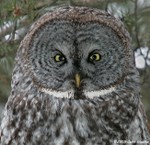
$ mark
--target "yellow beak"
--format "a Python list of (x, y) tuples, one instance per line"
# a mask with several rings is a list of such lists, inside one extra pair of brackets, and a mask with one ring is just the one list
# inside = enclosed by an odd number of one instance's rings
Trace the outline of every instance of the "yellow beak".
[(77, 73), (75, 76), (75, 83), (77, 88), (79, 88), (81, 83), (80, 75)]

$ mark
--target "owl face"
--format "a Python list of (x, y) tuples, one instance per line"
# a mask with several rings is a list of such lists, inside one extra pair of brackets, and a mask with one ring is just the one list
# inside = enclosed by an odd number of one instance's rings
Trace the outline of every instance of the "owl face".
[(98, 24), (91, 23), (87, 24), (75, 23), (67, 21), (57, 21), (55, 22), (50, 22), (45, 25), (44, 29), (41, 28), (38, 32), (33, 38), (34, 44), (31, 44), (28, 52), (29, 62), (30, 62), (34, 78), (42, 88), (45, 88), (54, 90), (63, 91), (74, 90), (74, 92), (92, 91), (105, 89), (115, 85), (120, 79), (124, 77), (125, 73), (125, 59), (124, 54), (126, 53), (121, 41), (119, 37), (115, 34), (111, 28)]
[[(40, 28), (36, 29), (33, 33), (27, 49), (26, 55), (28, 59), (28, 63), (27, 63), (32, 74), (32, 78), (35, 83), (41, 90), (50, 95), (55, 92), (56, 97), (63, 96), (67, 96), (70, 98), (84, 98), (93, 94), (92, 98), (102, 93), (108, 93), (114, 90), (117, 86), (121, 84), (127, 74), (126, 69), (128, 61), (128, 52), (124, 45), (121, 37), (110, 27), (101, 23), (93, 21), (86, 22), (79, 20), (75, 19), (75, 20), (56, 18), (58, 19), (49, 20), (44, 23)], [(83, 15), (82, 13), (78, 17)]]

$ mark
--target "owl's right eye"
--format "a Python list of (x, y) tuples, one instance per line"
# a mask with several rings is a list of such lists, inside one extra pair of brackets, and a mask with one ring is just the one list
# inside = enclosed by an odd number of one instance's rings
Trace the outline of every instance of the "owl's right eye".
[(56, 54), (54, 57), (55, 62), (64, 62), (66, 59), (64, 55), (62, 54)]

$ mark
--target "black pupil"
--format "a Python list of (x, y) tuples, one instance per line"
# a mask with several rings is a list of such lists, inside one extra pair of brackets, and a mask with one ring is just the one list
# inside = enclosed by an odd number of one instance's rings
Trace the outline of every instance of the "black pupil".
[(96, 55), (94, 53), (92, 56), (92, 60), (96, 60)]
[(64, 56), (62, 55), (60, 55), (59, 58), (60, 61), (63, 61), (64, 60)]

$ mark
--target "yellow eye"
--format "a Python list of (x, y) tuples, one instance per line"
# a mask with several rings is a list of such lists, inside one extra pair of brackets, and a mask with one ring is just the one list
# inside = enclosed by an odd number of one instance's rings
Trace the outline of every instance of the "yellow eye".
[(54, 60), (57, 62), (65, 61), (65, 57), (61, 54), (57, 54), (54, 56)]
[(101, 55), (98, 53), (94, 53), (90, 55), (89, 60), (92, 61), (100, 61), (101, 59)]

